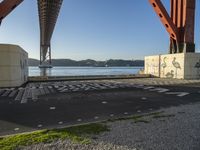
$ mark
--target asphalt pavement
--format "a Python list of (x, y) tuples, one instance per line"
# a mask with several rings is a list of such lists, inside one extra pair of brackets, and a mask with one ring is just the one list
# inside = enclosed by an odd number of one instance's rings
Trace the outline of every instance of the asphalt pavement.
[(106, 81), (88, 81), (52, 82), (30, 83), (25, 87), (0, 89), (0, 136), (19, 133), (27, 132), (40, 129), (55, 128), (97, 121), (106, 120), (112, 118), (125, 117), (131, 115), (140, 114), (158, 111), (162, 108), (167, 108), (172, 106), (176, 106), (199, 102), (200, 100), (200, 89), (197, 85), (199, 83), (191, 84), (187, 84), (187, 86), (181, 85), (149, 85), (141, 84), (119, 80), (110, 80)]

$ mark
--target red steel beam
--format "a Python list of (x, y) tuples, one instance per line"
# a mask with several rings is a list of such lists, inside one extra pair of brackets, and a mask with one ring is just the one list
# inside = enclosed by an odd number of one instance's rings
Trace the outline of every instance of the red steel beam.
[(195, 8), (195, 0), (171, 0), (171, 17), (174, 23), (178, 29), (180, 38), (180, 42), (190, 43), (194, 43), (194, 32)]
[(171, 0), (171, 17), (174, 23), (178, 29), (180, 41), (179, 42), (179, 46), (181, 47), (181, 51), (188, 52), (194, 52), (195, 48), (194, 40), (194, 36), (195, 18), (195, 10), (196, 0)]
[(5, 0), (1, 2), (0, 5), (0, 22), (12, 11), (22, 2), (24, 1), (22, 0)]
[(177, 41), (178, 43), (179, 39), (179, 36), (177, 27), (175, 25), (171, 19), (165, 8), (160, 0), (149, 0), (150, 3), (153, 7), (156, 13), (159, 17), (162, 23), (165, 27), (171, 38)]

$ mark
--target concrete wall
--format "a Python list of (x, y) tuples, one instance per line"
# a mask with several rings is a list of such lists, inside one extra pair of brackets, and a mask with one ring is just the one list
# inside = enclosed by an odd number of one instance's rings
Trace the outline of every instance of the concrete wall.
[(19, 86), (27, 82), (28, 76), (28, 53), (26, 52), (20, 47), (16, 45), (0, 44), (0, 87), (14, 87)]
[(180, 53), (178, 54), (171, 54), (163, 55), (151, 56), (145, 57), (145, 73), (153, 75), (157, 77), (166, 78), (186, 79), (200, 79), (200, 54), (198, 53)]

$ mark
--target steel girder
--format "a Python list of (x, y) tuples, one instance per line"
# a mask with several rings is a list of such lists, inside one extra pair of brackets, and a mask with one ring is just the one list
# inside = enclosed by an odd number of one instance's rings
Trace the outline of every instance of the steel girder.
[(0, 24), (4, 18), (13, 10), (24, 0), (3, 0), (0, 4)]
[(171, 0), (171, 15), (170, 17), (166, 10), (161, 1), (162, 0), (149, 0), (150, 3), (159, 17), (161, 21), (170, 35), (170, 53), (192, 52), (195, 52), (194, 36), (195, 18), (195, 12), (196, 0)]
[[(41, 63), (47, 60), (47, 59), (51, 59), (50, 55), (51, 43), (51, 38), (55, 27), (60, 10), (63, 0), (38, 0), (38, 9), (39, 15), (40, 33), (40, 59)], [(47, 54), (49, 50), (49, 55), (47, 55)]]

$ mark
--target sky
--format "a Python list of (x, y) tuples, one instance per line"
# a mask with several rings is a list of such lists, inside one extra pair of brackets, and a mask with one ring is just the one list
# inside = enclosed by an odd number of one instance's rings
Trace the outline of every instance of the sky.
[[(76, 60), (91, 59), (99, 60), (116, 59), (130, 59), (128, 60), (144, 59), (144, 56), (168, 53), (169, 41), (169, 36), (156, 14), (154, 13), (153, 9), (147, 0), (63, 0), (63, 3), (52, 39), (52, 58), (67, 58)], [(39, 59), (40, 39), (39, 22), (37, 4), (37, 0), (26, 0), (10, 14), (4, 19), (0, 28), (0, 43), (18, 44), (29, 53), (29, 57)], [(200, 0), (197, 0), (196, 23), (195, 34), (196, 51), (200, 53)], [(163, 3), (169, 12), (170, 0), (163, 0)]]

